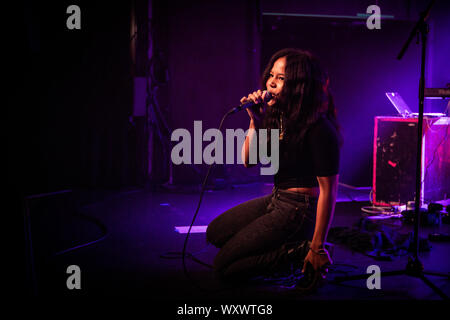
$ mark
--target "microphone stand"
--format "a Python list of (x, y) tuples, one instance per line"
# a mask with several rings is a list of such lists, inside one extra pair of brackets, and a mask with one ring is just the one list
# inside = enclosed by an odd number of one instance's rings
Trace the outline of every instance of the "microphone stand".
[[(419, 20), (411, 32), (409, 37), (400, 52), (397, 58), (400, 60), (406, 51), (410, 43), (415, 36), (420, 33), (422, 46), (421, 55), (421, 70), (419, 88), (419, 112), (418, 125), (417, 148), (416, 175), (415, 210), (413, 239), (414, 251), (412, 257), (409, 257), (408, 263), (405, 269), (401, 270), (385, 272), (381, 272), (381, 277), (388, 276), (405, 275), (419, 278), (444, 300), (448, 299), (447, 295), (424, 276), (427, 275), (437, 276), (450, 278), (450, 274), (445, 274), (433, 272), (425, 272), (422, 262), (419, 259), (419, 238), (420, 208), (422, 203), (421, 192), (421, 156), (423, 132), (424, 93), (425, 85), (425, 63), (427, 39), (427, 35), (429, 31), (429, 27), (426, 21), (428, 17), (435, 0), (431, 0), (427, 8), (421, 15)], [(338, 283), (341, 282), (368, 278), (370, 274), (343, 277), (337, 277), (333, 280)]]

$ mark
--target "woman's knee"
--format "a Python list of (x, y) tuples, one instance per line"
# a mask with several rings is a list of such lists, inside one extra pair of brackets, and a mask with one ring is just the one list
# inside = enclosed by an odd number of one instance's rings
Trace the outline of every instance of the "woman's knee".
[(213, 231), (210, 230), (212, 230), (211, 225), (210, 223), (207, 227), (206, 232), (206, 237), (207, 243), (211, 243), (211, 244), (215, 245), (215, 236)]
[(229, 282), (237, 281), (239, 282), (248, 279), (252, 276), (251, 272), (245, 268), (241, 268), (238, 266), (236, 266), (237, 263), (230, 262), (216, 257), (216, 258), (213, 264), (214, 268), (214, 273), (216, 278)]
[(212, 244), (217, 247), (221, 247), (220, 238), (220, 230), (219, 224), (215, 218), (213, 221), (208, 224), (206, 231), (206, 238), (207, 242)]
[(224, 280), (229, 280), (229, 276), (228, 269), (232, 261), (228, 251), (227, 248), (222, 248), (215, 257), (213, 263), (214, 272), (217, 278)]

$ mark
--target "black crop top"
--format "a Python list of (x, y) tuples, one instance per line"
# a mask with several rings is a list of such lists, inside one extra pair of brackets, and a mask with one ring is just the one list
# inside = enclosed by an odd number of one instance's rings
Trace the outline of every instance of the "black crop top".
[(306, 132), (303, 145), (300, 150), (299, 146), (290, 144), (284, 140), (280, 140), (279, 151), (279, 169), (274, 178), (274, 186), (283, 189), (298, 187), (314, 187), (318, 186), (317, 177), (330, 176), (336, 175), (339, 171), (340, 149), (340, 137), (334, 125), (326, 117), (322, 117)]

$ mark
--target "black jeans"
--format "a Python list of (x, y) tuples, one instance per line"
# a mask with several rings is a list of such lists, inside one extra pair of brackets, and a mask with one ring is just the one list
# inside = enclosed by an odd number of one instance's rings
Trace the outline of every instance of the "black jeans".
[(247, 277), (274, 272), (285, 262), (283, 258), (286, 254), (285, 246), (287, 243), (305, 240), (311, 240), (314, 232), (317, 202), (317, 198), (294, 192), (274, 188), (272, 194), (244, 202), (228, 210), (214, 219), (208, 226), (206, 235), (208, 242), (221, 249), (214, 260), (214, 267), (219, 276), (224, 278)]

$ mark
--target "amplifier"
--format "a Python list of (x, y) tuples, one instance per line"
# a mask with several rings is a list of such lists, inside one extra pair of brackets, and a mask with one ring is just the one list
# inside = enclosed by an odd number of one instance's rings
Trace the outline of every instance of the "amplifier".
[[(416, 178), (417, 142), (418, 118), (386, 117), (375, 117), (373, 152), (373, 204), (378, 205), (402, 205), (415, 200)], [(448, 117), (434, 118), (424, 117), (421, 157), (421, 204), (443, 200), (450, 198), (450, 121)]]

